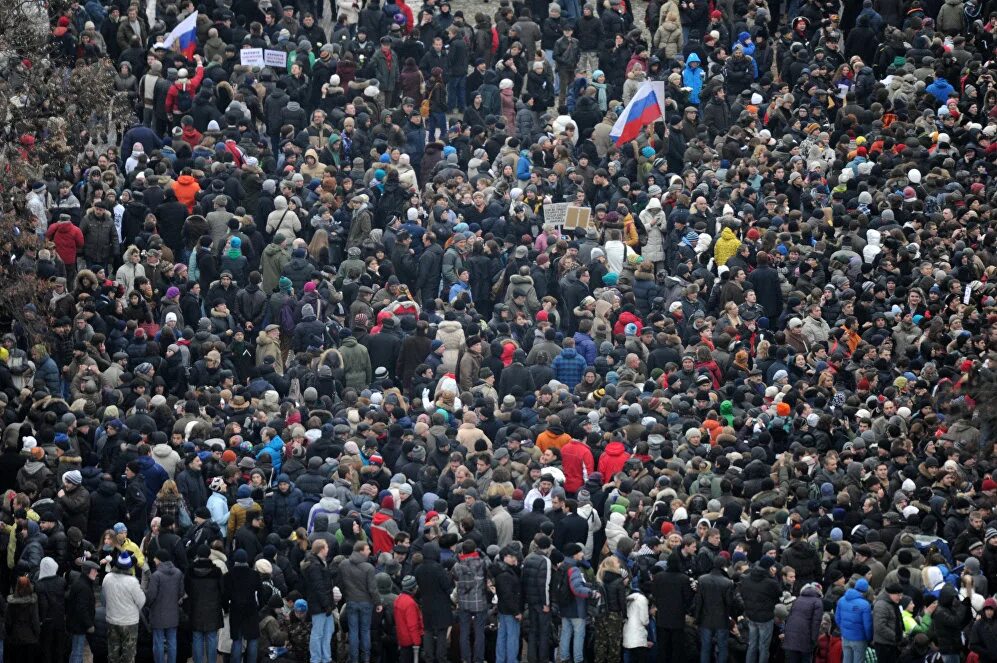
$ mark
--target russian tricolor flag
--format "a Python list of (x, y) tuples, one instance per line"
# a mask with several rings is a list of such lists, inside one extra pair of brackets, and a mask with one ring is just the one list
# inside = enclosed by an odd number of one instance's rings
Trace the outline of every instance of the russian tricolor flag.
[(614, 125), (610, 133), (617, 146), (635, 139), (643, 128), (664, 117), (665, 97), (665, 87), (663, 81), (645, 81), (625, 108)]
[(197, 47), (197, 24), (198, 12), (195, 11), (178, 24), (166, 37), (164, 41), (164, 45), (168, 50), (176, 43), (180, 52), (189, 59), (193, 57)]

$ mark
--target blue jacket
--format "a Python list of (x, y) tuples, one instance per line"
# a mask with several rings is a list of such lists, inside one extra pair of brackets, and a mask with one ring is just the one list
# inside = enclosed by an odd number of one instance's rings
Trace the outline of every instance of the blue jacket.
[(141, 470), (140, 472), (145, 482), (148, 505), (151, 506), (155, 500), (158, 493), (169, 476), (165, 469), (154, 461), (151, 456), (140, 456), (136, 460), (140, 466)]
[(934, 96), (938, 103), (942, 104), (946, 103), (947, 99), (954, 94), (955, 91), (952, 85), (945, 79), (941, 77), (937, 77), (933, 82), (924, 89), (933, 96)]
[(517, 165), (517, 179), (524, 182), (529, 180), (532, 168), (532, 164), (530, 158), (529, 151), (524, 149), (525, 150), (521, 150)]
[(60, 372), (56, 363), (49, 355), (37, 364), (35, 377), (44, 383), (50, 394), (54, 397), (60, 397), (62, 393), (60, 379)]
[[(702, 89), (705, 73), (702, 68), (700, 59), (697, 53), (694, 52), (689, 55), (682, 73), (683, 86), (690, 88), (689, 98), (690, 104), (699, 105), (700, 101), (700, 93)], [(693, 69), (689, 64), (694, 62), (700, 63), (700, 67)]]
[(842, 639), (847, 640), (871, 642), (873, 637), (873, 625), (871, 605), (861, 591), (863, 584), (868, 590), (868, 584), (864, 579), (860, 579), (855, 588), (848, 589), (844, 596), (838, 601), (835, 612), (835, 620), (840, 630)]
[(580, 332), (574, 333), (575, 348), (577, 353), (584, 358), (588, 366), (594, 366), (597, 355), (597, 349), (594, 340), (587, 334)]
[(592, 590), (586, 581), (582, 570), (574, 558), (566, 558), (563, 563), (567, 571), (571, 594), (573, 599), (560, 606), (560, 615), (565, 618), (585, 618), (587, 614), (586, 600), (592, 595)]
[(565, 384), (571, 391), (581, 381), (585, 370), (588, 365), (585, 359), (576, 352), (575, 348), (565, 348), (553, 361), (552, 366), (556, 379)]
[(258, 451), (255, 456), (257, 460), (265, 453), (270, 455), (273, 472), (272, 483), (276, 483), (276, 479), (281, 472), (282, 462), (282, 454), (284, 443), (279, 435), (271, 439), (266, 446)]

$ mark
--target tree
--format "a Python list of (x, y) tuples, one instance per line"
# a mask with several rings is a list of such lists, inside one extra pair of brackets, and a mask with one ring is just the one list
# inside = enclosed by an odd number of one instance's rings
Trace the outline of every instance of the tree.
[[(45, 181), (50, 187), (59, 180), (79, 181), (78, 157), (87, 146), (103, 144), (128, 115), (127, 96), (114, 90), (114, 64), (107, 58), (94, 61), (76, 60), (66, 47), (72, 40), (57, 42), (57, 32), (50, 27), (71, 10), (67, 0), (57, 0), (44, 4), (35, 0), (8, 0), (0, 3), (0, 317), (4, 320), (19, 319), (23, 324), (44, 327), (42, 315), (34, 323), (20, 314), (31, 303), (43, 312), (47, 285), (38, 283), (34, 275), (21, 273), (12, 265), (29, 244), (36, 243), (35, 222), (26, 207), (26, 195), (34, 182)], [(25, 329), (38, 334), (40, 330)]]

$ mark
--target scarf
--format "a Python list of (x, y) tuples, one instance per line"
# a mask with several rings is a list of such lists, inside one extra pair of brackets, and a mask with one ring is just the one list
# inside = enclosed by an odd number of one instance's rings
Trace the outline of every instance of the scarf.
[(227, 257), (233, 259), (237, 259), (242, 256), (240, 248), (230, 248), (227, 252)]
[(241, 498), (237, 499), (237, 504), (247, 510), (254, 506), (254, 500), (250, 497), (248, 498)]
[(590, 84), (597, 89), (597, 101), (600, 110), (604, 112), (608, 111), (607, 90), (607, 84), (591, 81)]

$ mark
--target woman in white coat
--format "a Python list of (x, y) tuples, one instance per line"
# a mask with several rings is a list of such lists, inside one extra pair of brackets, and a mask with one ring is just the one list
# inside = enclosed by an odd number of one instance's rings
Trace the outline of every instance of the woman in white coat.
[(639, 218), (647, 232), (647, 240), (642, 252), (644, 259), (655, 264), (655, 272), (659, 269), (665, 261), (664, 242), (664, 235), (666, 227), (666, 216), (658, 198), (651, 198), (644, 210), (640, 213)]
[(632, 663), (644, 663), (644, 658), (649, 646), (648, 631), (648, 626), (650, 619), (648, 598), (641, 592), (635, 591), (629, 594), (627, 598), (627, 617), (623, 632), (623, 647), (629, 653), (628, 660)]

